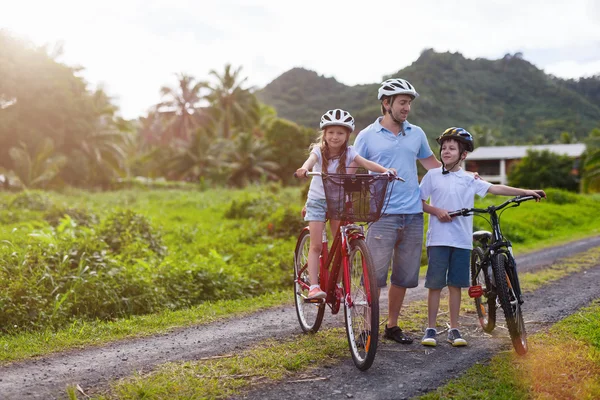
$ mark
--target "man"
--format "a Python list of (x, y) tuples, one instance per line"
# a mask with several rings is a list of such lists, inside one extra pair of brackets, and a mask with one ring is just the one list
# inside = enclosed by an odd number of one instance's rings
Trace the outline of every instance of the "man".
[(384, 337), (405, 344), (411, 344), (413, 339), (404, 333), (398, 325), (398, 319), (407, 288), (417, 287), (421, 258), (423, 231), (423, 211), (420, 196), (416, 163), (416, 159), (428, 170), (442, 166), (433, 153), (423, 130), (407, 121), (412, 101), (419, 96), (414, 87), (405, 79), (387, 79), (377, 91), (383, 117), (379, 117), (375, 122), (361, 131), (355, 141), (355, 148), (362, 157), (390, 168), (395, 168), (399, 176), (405, 179), (404, 183), (397, 182), (394, 186), (385, 213), (378, 221), (372, 224), (367, 233), (367, 244), (373, 257), (379, 289), (387, 286), (387, 277), (391, 261), (392, 266), (391, 285), (389, 290), (388, 319), (385, 329)]

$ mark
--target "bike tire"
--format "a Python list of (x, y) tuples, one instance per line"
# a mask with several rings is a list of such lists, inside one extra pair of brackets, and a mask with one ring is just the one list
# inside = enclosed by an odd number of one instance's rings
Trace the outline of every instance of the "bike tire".
[[(345, 297), (344, 308), (347, 337), (354, 364), (359, 370), (364, 371), (370, 368), (376, 355), (379, 333), (379, 296), (373, 261), (364, 239), (355, 239), (350, 242), (349, 267), (349, 279), (350, 287), (345, 287)], [(350, 305), (348, 301), (348, 294), (352, 300)]]
[(308, 255), (310, 247), (310, 233), (307, 229), (302, 231), (297, 241), (294, 256), (294, 296), (296, 312), (301, 329), (306, 333), (316, 333), (319, 329), (322, 323), (325, 309), (325, 302), (317, 303), (306, 303), (305, 299), (309, 291), (299, 284), (300, 280), (310, 286), (308, 271), (307, 267)]
[(496, 300), (497, 296), (494, 288), (492, 284), (492, 278), (489, 273), (487, 265), (481, 266), (484, 261), (484, 251), (479, 247), (474, 247), (471, 254), (471, 286), (481, 285), (483, 289), (482, 296), (474, 299), (480, 325), (485, 332), (491, 332), (494, 330), (496, 321)]
[(520, 355), (526, 354), (528, 350), (527, 341), (527, 336), (521, 306), (513, 289), (514, 285), (507, 268), (508, 264), (508, 259), (506, 254), (502, 253), (497, 253), (491, 261), (495, 264), (493, 267), (497, 292), (500, 303), (504, 311), (507, 326), (514, 349)]

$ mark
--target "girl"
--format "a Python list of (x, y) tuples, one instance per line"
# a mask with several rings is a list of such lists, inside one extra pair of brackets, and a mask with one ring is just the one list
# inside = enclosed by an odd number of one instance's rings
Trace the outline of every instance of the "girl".
[[(326, 112), (321, 118), (320, 127), (321, 133), (316, 143), (312, 143), (309, 157), (296, 172), (297, 177), (305, 177), (306, 172), (311, 169), (315, 172), (322, 172), (344, 174), (348, 168), (352, 174), (359, 166), (371, 171), (384, 173), (390, 171), (395, 174), (395, 170), (385, 168), (358, 155), (352, 146), (348, 145), (349, 138), (354, 129), (354, 119), (348, 112), (340, 109), (334, 109)], [(306, 211), (304, 220), (309, 222), (310, 236), (310, 247), (308, 259), (308, 267), (309, 277), (311, 284), (308, 299), (316, 299), (325, 298), (326, 294), (320, 287), (318, 283), (318, 272), (319, 258), (322, 247), (322, 234), (325, 224), (327, 207), (322, 178), (314, 177), (311, 182), (305, 207)], [(340, 221), (330, 220), (331, 232), (334, 236), (338, 228)]]

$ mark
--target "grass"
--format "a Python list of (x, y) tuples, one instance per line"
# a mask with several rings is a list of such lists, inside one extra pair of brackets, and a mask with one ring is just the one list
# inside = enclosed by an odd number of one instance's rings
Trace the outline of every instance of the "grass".
[[(239, 355), (229, 355), (224, 359), (211, 359), (185, 363), (171, 363), (159, 366), (157, 370), (148, 374), (139, 374), (114, 383), (107, 392), (98, 395), (97, 399), (160, 399), (167, 395), (171, 398), (225, 398), (262, 384), (267, 384), (282, 380), (292, 380), (296, 376), (305, 378), (311, 377), (310, 368), (312, 364), (326, 365), (335, 363), (336, 359), (348, 357), (347, 343), (342, 328), (319, 331), (319, 335), (300, 335), (289, 341), (282, 342), (266, 341)], [(521, 372), (509, 370), (516, 360), (511, 350), (496, 357), (495, 365), (476, 365), (469, 372), (462, 387), (472, 386), (473, 379), (487, 379), (485, 392), (471, 391), (461, 399), (516, 399), (527, 398), (529, 389), (520, 379)], [(525, 291), (530, 291), (572, 273), (596, 266), (600, 259), (600, 248), (591, 250), (563, 260), (551, 268), (555, 272), (539, 271), (535, 273), (524, 274), (523, 285)], [(422, 331), (427, 317), (427, 305), (425, 300), (409, 303), (402, 311), (403, 327), (408, 331)], [(556, 340), (557, 349), (552, 349), (552, 353), (570, 355), (564, 359), (579, 365), (589, 352), (587, 346), (573, 345), (565, 340)], [(584, 314), (578, 319), (580, 336), (590, 338), (600, 348), (600, 332), (597, 315), (593, 317), (591, 325), (585, 325), (588, 317)], [(538, 343), (535, 334), (531, 339), (531, 348), (548, 348), (545, 343)], [(470, 312), (474, 312), (471, 298), (464, 298), (463, 307)], [(587, 378), (600, 379), (600, 371), (583, 364), (593, 374)], [(452, 397), (456, 389), (452, 387), (435, 399)], [(585, 385), (591, 387), (585, 391), (595, 391), (594, 381), (587, 379)], [(530, 374), (539, 369), (532, 366), (521, 366), (531, 370)], [(532, 378), (531, 385), (537, 381)], [(596, 331), (589, 331), (595, 326)], [(544, 356), (538, 359), (543, 362)]]
[(530, 349), (526, 356), (520, 357), (511, 351), (502, 353), (496, 356), (488, 363), (473, 366), (460, 377), (433, 392), (420, 397), (419, 400), (458, 399), (595, 399), (600, 398), (600, 301), (596, 300), (590, 307), (585, 308), (554, 325), (548, 332), (535, 334), (529, 337)]
[(181, 364), (175, 363), (164, 364), (150, 374), (137, 374), (133, 377), (113, 384), (109, 393), (97, 395), (94, 399), (201, 399), (205, 398), (218, 399), (227, 398), (240, 392), (260, 385), (272, 383), (283, 379), (290, 380), (319, 379), (310, 373), (311, 365), (325, 366), (334, 364), (348, 352), (344, 331), (338, 328), (321, 332), (317, 335), (302, 335), (284, 342), (268, 340), (258, 344), (251, 349), (240, 353), (224, 355)]

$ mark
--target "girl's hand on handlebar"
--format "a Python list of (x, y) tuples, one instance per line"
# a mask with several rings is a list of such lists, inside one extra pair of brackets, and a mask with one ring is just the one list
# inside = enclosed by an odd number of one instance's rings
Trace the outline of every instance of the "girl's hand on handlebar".
[(307, 169), (303, 168), (298, 168), (294, 174), (294, 177), (299, 178), (299, 179), (306, 178), (306, 174), (308, 171)]
[(397, 170), (394, 168), (390, 168), (385, 172), (391, 174), (394, 176), (397, 176)]

